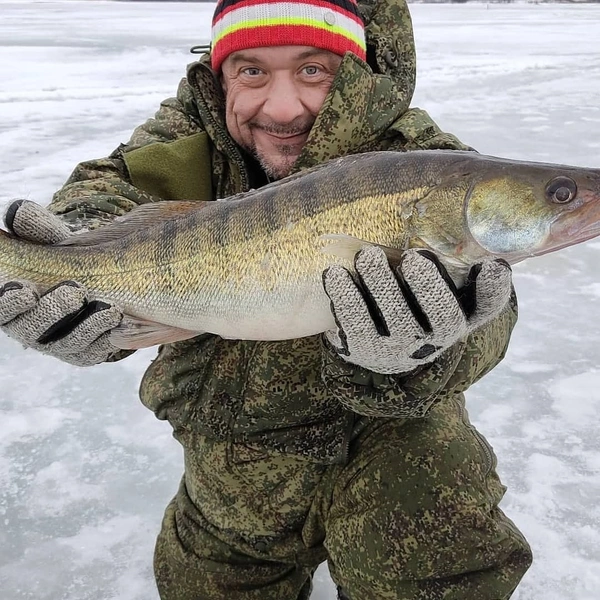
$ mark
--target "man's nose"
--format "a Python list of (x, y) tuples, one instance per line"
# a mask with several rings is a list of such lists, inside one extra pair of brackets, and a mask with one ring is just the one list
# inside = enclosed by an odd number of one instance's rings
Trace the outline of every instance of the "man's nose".
[(301, 91), (289, 77), (275, 77), (269, 87), (268, 96), (263, 106), (263, 113), (276, 123), (288, 123), (306, 114), (307, 110), (302, 101)]

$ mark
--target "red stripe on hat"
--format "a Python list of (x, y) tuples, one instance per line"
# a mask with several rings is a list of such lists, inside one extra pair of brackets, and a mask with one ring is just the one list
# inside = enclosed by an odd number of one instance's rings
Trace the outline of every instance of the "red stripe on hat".
[(251, 27), (239, 29), (222, 37), (212, 50), (211, 58), (212, 68), (218, 71), (224, 59), (234, 52), (253, 48), (296, 45), (301, 46), (311, 46), (327, 50), (342, 56), (349, 50), (363, 60), (366, 60), (366, 54), (364, 49), (347, 37), (327, 30), (322, 31), (314, 27), (302, 25), (274, 25), (270, 26)]

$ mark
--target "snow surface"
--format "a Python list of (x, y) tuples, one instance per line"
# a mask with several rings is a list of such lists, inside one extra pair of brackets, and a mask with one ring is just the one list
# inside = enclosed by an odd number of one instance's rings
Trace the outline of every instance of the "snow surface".
[[(152, 548), (164, 508), (175, 490), (182, 470), (181, 453), (166, 424), (156, 420), (137, 400), (137, 382), (155, 351), (143, 351), (120, 363), (79, 370), (24, 349), (0, 336), (0, 597), (4, 600), (156, 600), (151, 570)], [(535, 562), (514, 597), (519, 600), (597, 600), (600, 595), (600, 319), (600, 242), (592, 242), (514, 267), (521, 314), (507, 357), (497, 369), (467, 393), (471, 416), (499, 455), (499, 470), (508, 490), (502, 507), (526, 534), (535, 551)], [(0, 2), (0, 205), (20, 196), (46, 203), (79, 161), (107, 154), (157, 108), (160, 100), (173, 94), (187, 62), (189, 46), (207, 41), (212, 6), (203, 4), (83, 2)], [(463, 5), (412, 5), (420, 64), (415, 104), (429, 110), (442, 126), (486, 154), (594, 166), (600, 157), (600, 5)], [(334, 599), (333, 587), (324, 567), (317, 574), (313, 600)]]

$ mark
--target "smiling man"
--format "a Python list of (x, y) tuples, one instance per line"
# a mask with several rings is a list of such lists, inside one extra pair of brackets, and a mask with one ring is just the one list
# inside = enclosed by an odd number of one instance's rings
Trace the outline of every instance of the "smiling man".
[[(474, 266), (469, 285), (459, 294), (434, 256), (409, 249), (398, 267), (392, 268), (378, 248), (365, 247), (356, 255), (356, 274), (334, 265), (322, 277), (338, 327), (319, 336), (275, 342), (223, 339), (210, 334), (160, 347), (140, 386), (141, 401), (161, 419), (168, 420), (184, 450), (184, 472), (179, 490), (167, 508), (155, 552), (155, 577), (162, 600), (308, 600), (316, 567), (326, 560), (342, 599), (503, 600), (509, 598), (531, 562), (531, 552), (522, 535), (498, 507), (505, 490), (496, 473), (493, 451), (468, 420), (463, 392), (503, 358), (517, 314), (509, 266), (492, 260)], [(54, 198), (49, 211), (22, 200), (11, 207), (5, 220), (16, 235), (46, 244), (62, 239), (77, 227), (99, 227), (140, 204), (162, 200), (214, 200), (252, 189), (340, 156), (374, 150), (469, 149), (451, 135), (442, 132), (424, 111), (409, 107), (415, 82), (415, 59), (410, 18), (404, 0), (386, 0), (358, 5), (352, 0), (273, 1), (221, 0), (214, 11), (211, 52), (190, 65), (177, 93), (108, 158), (81, 163)], [(65, 282), (40, 297), (32, 284), (12, 281), (0, 288), (0, 321), (3, 331), (30, 347), (77, 365), (90, 365), (123, 357), (107, 335), (122, 317), (119, 307), (88, 299), (86, 290), (75, 282)]]
[(226, 101), (226, 120), (228, 131), (241, 147), (256, 157), (266, 174), (275, 179), (284, 177), (290, 173), (308, 138), (317, 116), (331, 87), (342, 58), (331, 51), (303, 46), (279, 46), (276, 54), (272, 48), (257, 48), (250, 51), (238, 51), (227, 56), (222, 65), (222, 83)]
[(344, 54), (348, 51), (366, 60), (364, 25), (354, 0), (286, 2), (255, 1), (219, 2), (214, 15), (212, 33), (212, 67), (217, 72), (222, 69), (222, 83), (226, 98), (226, 122), (229, 132), (242, 147), (256, 156), (266, 173), (276, 179), (289, 174), (305, 143), (329, 91)]

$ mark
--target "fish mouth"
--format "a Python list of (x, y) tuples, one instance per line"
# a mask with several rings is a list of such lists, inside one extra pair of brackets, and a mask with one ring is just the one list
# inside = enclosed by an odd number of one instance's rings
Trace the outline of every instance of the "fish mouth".
[(551, 225), (547, 243), (535, 255), (542, 255), (590, 240), (600, 235), (600, 195), (593, 193), (583, 194), (583, 202), (580, 207), (568, 213), (560, 213)]
[(572, 246), (587, 241), (596, 237), (600, 234), (600, 224), (595, 231), (589, 231), (584, 235), (578, 236), (576, 240), (571, 240), (565, 241), (561, 243), (557, 243), (550, 246), (544, 248), (539, 251), (532, 254), (532, 256), (540, 256)]

